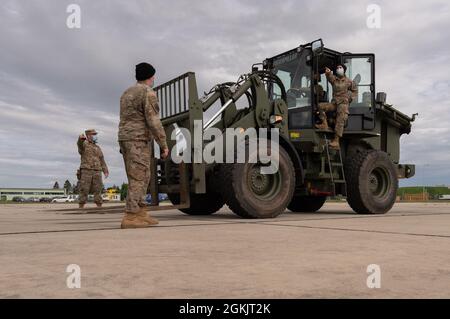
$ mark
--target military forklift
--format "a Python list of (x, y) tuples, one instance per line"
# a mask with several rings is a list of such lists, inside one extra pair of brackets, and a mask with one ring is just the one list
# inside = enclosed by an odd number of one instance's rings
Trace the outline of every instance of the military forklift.
[[(270, 58), (252, 66), (251, 72), (240, 76), (237, 81), (218, 84), (199, 98), (195, 73), (188, 72), (155, 88), (160, 102), (160, 115), (168, 138), (169, 150), (175, 146), (176, 140), (171, 140), (170, 136), (180, 136), (182, 129), (191, 133), (199, 129), (205, 131), (213, 127), (224, 131), (228, 128), (233, 128), (244, 134), (250, 128), (278, 128), (279, 169), (274, 174), (263, 174), (261, 167), (268, 164), (259, 162), (229, 163), (222, 161), (215, 163), (195, 162), (193, 157), (214, 141), (200, 141), (201, 145), (189, 144), (191, 160), (175, 163), (170, 157), (166, 160), (152, 159), (152, 177), (149, 189), (154, 199), (151, 210), (169, 208), (158, 204), (158, 193), (167, 193), (175, 208), (189, 215), (208, 215), (219, 211), (225, 203), (236, 214), (244, 218), (274, 218), (288, 209), (293, 212), (317, 212), (328, 197), (345, 199), (357, 214), (384, 214), (395, 204), (399, 178), (411, 178), (415, 172), (415, 165), (400, 164), (400, 138), (402, 134), (409, 134), (415, 115), (410, 117), (400, 112), (386, 102), (386, 93), (375, 91), (375, 54), (362, 54), (342, 53), (324, 47), (323, 41), (319, 39)], [(317, 130), (314, 125), (319, 122), (317, 110), (319, 103), (331, 102), (333, 96), (332, 87), (327, 81), (324, 72), (326, 67), (334, 70), (337, 64), (344, 64), (347, 68), (346, 76), (356, 83), (358, 90), (357, 98), (351, 102), (349, 115), (339, 149), (330, 149), (329, 142), (334, 135), (333, 126), (334, 114), (328, 114), (330, 130)]]

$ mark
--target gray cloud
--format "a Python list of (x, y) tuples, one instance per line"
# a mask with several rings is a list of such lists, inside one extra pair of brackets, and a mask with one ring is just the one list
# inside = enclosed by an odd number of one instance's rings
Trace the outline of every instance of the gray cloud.
[(450, 28), (450, 6), (448, 1), (376, 1), (382, 9), (382, 29), (366, 28), (367, 7), (372, 1), (247, 1), (194, 1), (76, 1), (82, 8), (82, 28), (74, 31), (66, 27), (66, 7), (73, 1), (3, 1), (0, 5), (0, 136), (0, 186), (51, 186), (55, 180), (75, 179), (74, 173), (79, 160), (75, 145), (76, 136), (87, 127), (94, 127), (101, 131), (100, 141), (112, 173), (106, 184), (119, 184), (126, 179), (116, 140), (118, 117), (118, 100), (123, 90), (133, 82), (133, 67), (139, 61), (149, 61), (156, 66), (159, 84), (188, 70), (196, 71), (200, 92), (217, 83), (236, 79), (239, 74), (247, 72), (252, 64), (322, 36), (326, 45), (339, 51), (374, 52), (377, 60), (377, 91), (388, 91), (388, 100), (406, 114), (421, 113), (410, 135), (402, 137), (402, 162), (418, 163), (418, 177), (403, 183), (449, 184), (450, 172), (446, 165), (449, 161), (450, 84), (448, 73), (450, 62), (450, 46), (447, 33)]

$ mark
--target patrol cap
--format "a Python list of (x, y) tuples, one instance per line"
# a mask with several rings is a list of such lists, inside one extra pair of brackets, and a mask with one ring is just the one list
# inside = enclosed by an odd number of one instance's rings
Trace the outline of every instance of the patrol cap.
[(85, 131), (85, 135), (96, 135), (98, 134), (96, 130), (94, 129), (88, 129), (86, 130)]

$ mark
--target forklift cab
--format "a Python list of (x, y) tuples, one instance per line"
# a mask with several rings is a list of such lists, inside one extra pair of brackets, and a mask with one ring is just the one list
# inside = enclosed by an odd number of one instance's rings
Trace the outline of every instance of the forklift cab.
[[(324, 68), (329, 67), (334, 73), (338, 64), (343, 64), (347, 66), (346, 76), (356, 83), (358, 90), (357, 98), (349, 105), (349, 116), (344, 132), (371, 130), (375, 129), (375, 58), (373, 54), (360, 54), (342, 53), (325, 48), (321, 39), (310, 43), (268, 59), (264, 63), (265, 68), (270, 70), (280, 78), (286, 90), (286, 100), (289, 111), (289, 129), (299, 129), (314, 128), (315, 123), (319, 122), (317, 114), (318, 104), (331, 102), (333, 95), (332, 85), (327, 81)], [(281, 98), (282, 90), (276, 84), (268, 88), (272, 99)]]

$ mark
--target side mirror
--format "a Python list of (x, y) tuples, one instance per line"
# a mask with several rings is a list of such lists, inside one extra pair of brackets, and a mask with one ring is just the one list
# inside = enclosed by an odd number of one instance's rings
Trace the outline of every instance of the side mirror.
[(324, 45), (322, 39), (318, 39), (318, 40), (312, 42), (311, 45), (312, 50), (314, 54), (314, 55), (318, 55), (322, 53)]
[(252, 73), (254, 73), (259, 71), (258, 65), (264, 66), (263, 65), (263, 63), (256, 63), (252, 65)]

